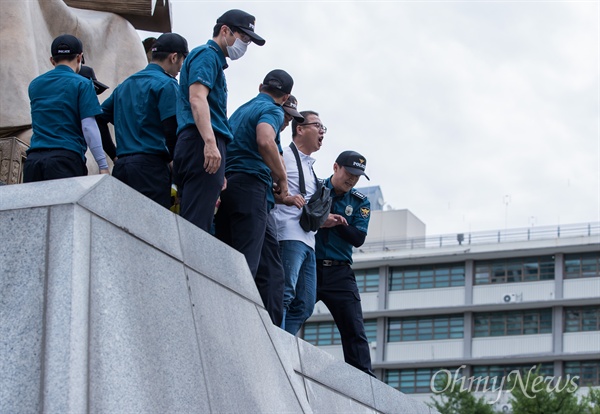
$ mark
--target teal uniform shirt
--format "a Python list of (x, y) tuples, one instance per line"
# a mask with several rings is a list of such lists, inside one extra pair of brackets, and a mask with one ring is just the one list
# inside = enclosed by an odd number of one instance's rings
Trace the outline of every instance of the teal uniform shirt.
[(128, 78), (114, 90), (110, 97), (106, 99), (102, 105), (103, 112), (107, 118), (115, 126), (116, 152), (117, 157), (134, 154), (153, 154), (168, 157), (169, 153), (166, 144), (166, 139), (162, 121), (176, 115), (176, 108), (179, 91), (177, 81), (160, 66), (151, 62), (146, 68), (134, 74)]
[(178, 133), (184, 129), (195, 124), (189, 100), (189, 87), (194, 83), (198, 82), (209, 88), (208, 101), (212, 127), (215, 132), (230, 142), (233, 138), (233, 134), (227, 119), (227, 85), (224, 70), (228, 67), (225, 56), (221, 49), (216, 42), (210, 40), (205, 44), (193, 49), (184, 61), (180, 74), (180, 95), (177, 106), (177, 113)]
[[(338, 214), (344, 217), (350, 225), (362, 232), (367, 233), (370, 216), (370, 202), (366, 196), (354, 189), (342, 195), (336, 195), (333, 190), (330, 178), (324, 180), (323, 184), (330, 189), (333, 199), (331, 213)], [(341, 238), (336, 228), (340, 226), (329, 228), (320, 228), (316, 234), (316, 240), (315, 251), (317, 260), (326, 260), (324, 259), (343, 261), (352, 264), (352, 252), (353, 246), (348, 242)]]
[(94, 117), (102, 112), (92, 81), (79, 75), (66, 65), (57, 65), (54, 69), (39, 76), (31, 82), (28, 89), (30, 101), (33, 134), (28, 152), (39, 149), (64, 149), (72, 151), (80, 155), (84, 161), (87, 145), (83, 134), (81, 122), (84, 118)]
[(256, 128), (259, 123), (268, 123), (276, 132), (275, 142), (279, 142), (279, 132), (284, 120), (284, 112), (282, 107), (276, 103), (270, 95), (260, 92), (256, 97), (243, 105), (234, 112), (229, 120), (231, 126), (234, 133), (234, 140), (227, 145), (227, 153), (226, 174), (237, 172), (247, 173), (257, 177), (268, 186), (272, 186), (271, 170), (265, 163), (259, 151), (256, 134)]

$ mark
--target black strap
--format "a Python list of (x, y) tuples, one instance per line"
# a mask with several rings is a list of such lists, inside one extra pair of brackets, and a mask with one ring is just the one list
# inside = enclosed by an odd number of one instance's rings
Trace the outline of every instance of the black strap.
[(306, 195), (305, 181), (304, 177), (303, 170), (298, 151), (294, 143), (292, 141), (289, 146), (294, 154), (296, 161), (298, 169), (299, 177), (299, 185), (301, 194), (304, 196)]
[[(295, 156), (299, 173), (299, 185), (302, 196), (306, 196), (306, 192), (304, 175), (302, 166), (297, 148), (293, 142), (291, 142), (290, 147)], [(311, 170), (315, 179), (317, 190), (313, 196), (313, 197), (319, 192), (321, 188), (321, 184), (313, 169), (311, 166)]]

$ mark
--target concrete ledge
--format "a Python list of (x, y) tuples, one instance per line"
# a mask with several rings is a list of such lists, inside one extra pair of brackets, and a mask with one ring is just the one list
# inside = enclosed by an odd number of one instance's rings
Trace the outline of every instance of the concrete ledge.
[(0, 412), (41, 412), (82, 413), (88, 412), (201, 413), (246, 412), (285, 413), (430, 413), (435, 411), (271, 324), (242, 255), (111, 177), (95, 176), (0, 187), (0, 269), (0, 288), (3, 293), (0, 299)]

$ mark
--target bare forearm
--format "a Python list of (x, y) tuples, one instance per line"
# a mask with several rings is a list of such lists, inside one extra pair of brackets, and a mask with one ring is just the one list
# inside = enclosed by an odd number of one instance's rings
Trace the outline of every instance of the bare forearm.
[(210, 110), (208, 102), (204, 97), (194, 97), (190, 96), (190, 104), (195, 124), (206, 145), (208, 144), (217, 142), (216, 141), (213, 129), (211, 123)]

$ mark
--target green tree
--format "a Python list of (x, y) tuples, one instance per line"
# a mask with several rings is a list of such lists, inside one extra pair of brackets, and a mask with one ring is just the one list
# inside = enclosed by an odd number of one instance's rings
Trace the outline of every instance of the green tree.
[(600, 389), (593, 389), (591, 387), (586, 397), (582, 397), (582, 406), (586, 406), (582, 414), (600, 414)]
[(563, 379), (559, 378), (558, 381), (551, 381), (552, 377), (547, 378), (539, 373), (539, 371), (534, 372), (530, 371), (518, 375), (510, 374), (508, 377), (508, 388), (511, 392), (511, 396), (512, 414), (581, 414), (586, 413), (586, 408), (588, 405), (585, 401), (579, 402), (578, 398), (574, 392), (578, 389), (577, 384), (570, 379)]
[(435, 390), (445, 390), (438, 394), (438, 401), (435, 396), (431, 398), (432, 402), (427, 405), (437, 410), (441, 414), (494, 414), (495, 412), (490, 404), (488, 404), (484, 398), (477, 398), (470, 392), (461, 388), (460, 383), (454, 383), (446, 374), (437, 378), (435, 385)]

